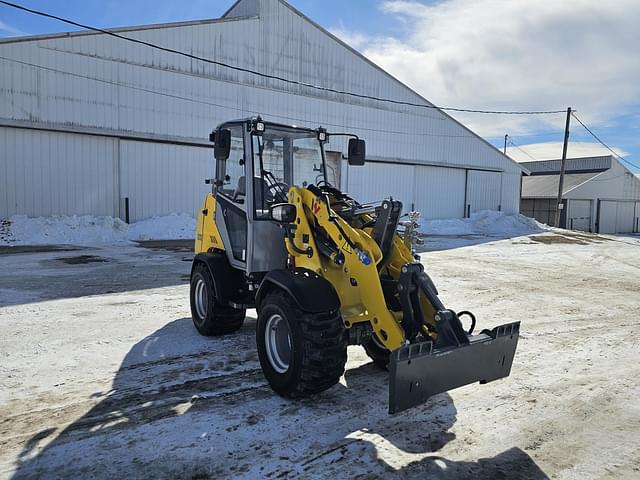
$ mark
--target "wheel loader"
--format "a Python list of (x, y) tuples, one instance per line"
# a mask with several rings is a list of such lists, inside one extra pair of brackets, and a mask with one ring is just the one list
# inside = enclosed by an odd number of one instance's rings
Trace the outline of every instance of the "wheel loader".
[[(376, 365), (389, 371), (389, 413), (399, 412), (425, 402), (430, 396), (474, 382), (484, 383), (509, 376), (519, 335), (519, 322), (508, 323), (473, 335), (476, 320), (471, 312), (457, 312), (444, 306), (433, 283), (414, 251), (416, 222), (403, 220), (403, 203), (389, 198), (379, 202), (362, 204), (337, 188), (335, 174), (325, 155), (325, 146), (331, 141), (348, 151), (345, 158), (352, 167), (365, 164), (366, 143), (355, 135), (277, 124), (259, 117), (222, 123), (211, 134), (216, 162), (216, 178), (205, 180), (213, 189), (206, 197), (197, 218), (195, 251), (190, 280), (190, 306), (195, 327), (203, 336), (229, 334), (241, 328), (247, 308), (257, 309), (256, 341), (259, 360), (266, 379), (276, 393), (291, 398), (316, 394), (336, 384), (345, 371), (348, 345), (361, 345)], [(357, 169), (350, 169), (350, 175), (357, 175)]]

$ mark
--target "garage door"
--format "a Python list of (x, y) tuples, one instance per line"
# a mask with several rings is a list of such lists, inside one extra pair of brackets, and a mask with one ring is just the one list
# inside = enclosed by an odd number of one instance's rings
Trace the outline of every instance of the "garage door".
[(591, 230), (591, 200), (583, 200), (571, 199), (568, 203), (568, 216), (567, 227), (572, 230), (578, 230), (587, 232)]
[[(195, 217), (206, 194), (211, 188), (203, 183), (205, 178), (213, 177), (214, 161), (211, 149), (198, 147), (121, 140), (120, 145), (120, 180), (121, 198), (129, 197), (130, 221), (134, 222), (155, 216), (167, 215), (173, 213), (185, 213)], [(121, 218), (124, 218), (124, 201), (121, 205)]]
[(432, 219), (459, 218), (464, 216), (465, 175), (465, 171), (460, 169), (426, 166), (416, 166), (415, 177), (415, 209), (420, 212), (423, 218)]
[(378, 163), (368, 162), (365, 166), (355, 167), (349, 167), (348, 173), (347, 192), (361, 203), (380, 201), (390, 196), (403, 202), (403, 212), (412, 210), (414, 203), (414, 166), (385, 163)]
[(601, 200), (598, 216), (599, 233), (632, 233), (636, 228), (637, 220), (637, 215), (636, 202), (629, 201)]
[(0, 218), (21, 214), (31, 216), (70, 215), (100, 215), (117, 216), (118, 195), (117, 178), (117, 140), (95, 136), (2, 127), (0, 131)]
[(502, 185), (501, 173), (475, 170), (469, 170), (467, 181), (467, 214), (485, 210), (501, 210), (501, 183)]
[(640, 233), (640, 202), (635, 202), (635, 215), (634, 213), (635, 221), (634, 223), (635, 227), (634, 232), (636, 233)]
[(617, 202), (611, 201), (600, 201), (599, 209), (598, 214), (598, 233), (616, 233)]
[(618, 202), (617, 215), (617, 233), (630, 233), (634, 231), (635, 223), (635, 202)]

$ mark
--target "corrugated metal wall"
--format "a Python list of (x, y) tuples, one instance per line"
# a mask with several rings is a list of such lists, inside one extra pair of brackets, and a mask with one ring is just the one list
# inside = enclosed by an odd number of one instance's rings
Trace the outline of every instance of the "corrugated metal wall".
[(69, 215), (105, 215), (124, 218), (124, 198), (129, 197), (131, 222), (176, 211), (195, 216), (204, 196), (210, 189), (203, 180), (213, 176), (212, 149), (147, 142), (131, 141), (88, 135), (40, 131), (0, 127), (0, 218), (22, 213), (30, 216)]
[[(23, 41), (0, 41), (0, 124), (74, 129), (80, 131), (95, 129), (117, 137), (144, 136), (151, 140), (161, 138), (184, 142), (205, 141), (214, 125), (226, 120), (260, 114), (271, 120), (310, 126), (322, 125), (334, 131), (350, 130), (367, 140), (367, 151), (370, 158), (415, 163), (436, 163), (493, 169), (519, 176), (520, 168), (494, 148), (438, 110), (392, 104), (321, 91), (236, 71), (156, 50), (100, 34), (70, 34)], [(225, 18), (213, 21), (126, 30), (121, 34), (231, 64), (305, 82), (363, 94), (429, 104), (416, 94), (330, 35), (278, 0), (246, 0), (236, 7), (236, 13), (250, 14), (259, 6), (260, 18)], [(58, 188), (85, 190), (83, 185), (60, 183)], [(344, 150), (344, 142), (333, 140), (331, 150)], [(19, 166), (18, 156), (0, 158)], [(433, 193), (428, 205), (443, 203)], [(74, 156), (72, 142), (62, 156)], [(402, 193), (414, 187), (413, 181), (401, 187)], [(46, 210), (32, 209), (30, 214), (46, 214)], [(394, 166), (387, 168), (387, 176), (395, 174)], [(99, 148), (97, 137), (86, 137)], [(503, 186), (503, 192), (515, 192), (515, 188)], [(29, 135), (40, 135), (30, 130), (24, 141), (29, 144)], [(16, 145), (15, 155), (19, 155), (22, 146)], [(517, 212), (516, 198), (511, 202)], [(169, 168), (162, 175), (172, 174)], [(201, 168), (197, 162), (191, 168)]]
[(518, 213), (520, 209), (521, 186), (522, 174), (520, 173), (514, 173), (502, 172), (502, 189), (501, 208), (504, 213)]
[[(350, 167), (348, 173), (347, 191), (353, 196), (366, 202), (380, 200), (388, 195), (403, 201), (403, 211), (418, 210), (425, 219), (436, 219), (462, 217), (483, 210), (500, 210), (513, 213), (518, 211), (519, 186), (516, 178), (510, 178), (508, 185), (513, 190), (505, 195), (502, 172), (483, 171), (430, 166), (378, 163), (370, 163), (363, 167)], [(508, 204), (502, 205), (502, 199), (506, 197)], [(511, 198), (515, 194), (515, 199)]]
[(634, 224), (635, 202), (617, 202), (616, 231), (622, 233), (629, 233), (634, 231)]
[(87, 214), (118, 216), (117, 166), (117, 139), (10, 128), (0, 128), (0, 218), (17, 214), (36, 216)]
[[(212, 188), (204, 183), (205, 178), (213, 178), (213, 149), (121, 140), (119, 150), (120, 197), (129, 197), (130, 221), (133, 222), (154, 216), (175, 212), (187, 213), (195, 217), (206, 193)], [(124, 219), (123, 205), (121, 205), (120, 216)]]
[(465, 170), (439, 167), (422, 167), (416, 167), (415, 174), (415, 200), (416, 210), (420, 211), (423, 217), (429, 219), (436, 219), (464, 217), (465, 183)]
[(617, 160), (612, 158), (611, 168), (596, 177), (577, 186), (564, 195), (568, 198), (614, 199), (625, 200), (640, 199), (640, 180)]
[(611, 200), (603, 200), (599, 202), (598, 223), (598, 233), (634, 233), (639, 231), (640, 227), (640, 202)]
[[(565, 172), (608, 170), (612, 165), (612, 155), (605, 156), (588, 157), (576, 158), (570, 158), (566, 160), (565, 167)], [(553, 173), (559, 173), (561, 168), (561, 160), (558, 159), (554, 160), (542, 160), (520, 163), (524, 167), (532, 173), (548, 174)]]
[(369, 163), (362, 167), (349, 167), (347, 192), (362, 203), (379, 201), (390, 196), (403, 202), (403, 211), (410, 211), (414, 202), (414, 166), (406, 165), (393, 165), (391, 174), (389, 165), (381, 163)]
[(466, 203), (467, 215), (480, 211), (487, 210), (501, 210), (502, 186), (502, 174), (499, 172), (469, 170), (467, 177), (467, 190)]
[(569, 199), (590, 199), (592, 207), (591, 215), (592, 221), (592, 229), (597, 232), (604, 233), (629, 233), (637, 230), (636, 217), (637, 209), (633, 200), (640, 200), (640, 180), (615, 158), (610, 157), (611, 168), (597, 176), (566, 193), (565, 197)]

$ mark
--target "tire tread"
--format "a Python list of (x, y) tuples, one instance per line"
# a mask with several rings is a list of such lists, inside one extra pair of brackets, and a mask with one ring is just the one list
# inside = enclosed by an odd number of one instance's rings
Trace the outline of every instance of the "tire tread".
[[(210, 298), (210, 302), (213, 307), (208, 309), (207, 316), (203, 325), (198, 325), (194, 319), (194, 324), (199, 333), (205, 336), (218, 336), (233, 333), (239, 330), (243, 326), (246, 314), (246, 309), (237, 309), (225, 306), (219, 303), (212, 294)], [(209, 271), (206, 266), (200, 263), (194, 266), (194, 270), (193, 274), (199, 273), (208, 281), (207, 288), (212, 288), (213, 283)], [(192, 316), (195, 320), (197, 313), (194, 306), (193, 292), (190, 292), (191, 310)], [(190, 289), (193, 290), (193, 284)]]
[(345, 328), (339, 311), (316, 314), (301, 311), (287, 293), (280, 291), (273, 291), (266, 296), (263, 304), (272, 303), (280, 304), (285, 303), (293, 313), (302, 333), (302, 348), (304, 352), (298, 381), (287, 391), (278, 393), (294, 398), (306, 396), (319, 393), (338, 383), (344, 372), (347, 358), (347, 342)]

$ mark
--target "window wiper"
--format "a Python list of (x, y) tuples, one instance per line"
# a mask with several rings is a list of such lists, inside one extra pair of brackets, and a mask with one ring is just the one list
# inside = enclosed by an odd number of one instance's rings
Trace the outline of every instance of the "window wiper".
[[(274, 189), (277, 199), (281, 202), (287, 202), (286, 194), (277, 180), (272, 173), (264, 169), (263, 154), (264, 148), (264, 144), (259, 136), (257, 137), (258, 147), (258, 157), (259, 155), (261, 178), (267, 181), (269, 185), (270, 189)], [(264, 191), (264, 187), (262, 184), (262, 195), (263, 203), (265, 198)]]
[(275, 177), (270, 171), (262, 170), (261, 173), (262, 177), (269, 183), (269, 187), (274, 190), (278, 201), (285, 203), (287, 202), (287, 197), (286, 193), (283, 188), (281, 183), (279, 183)]

